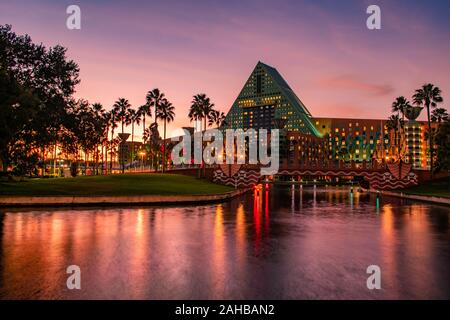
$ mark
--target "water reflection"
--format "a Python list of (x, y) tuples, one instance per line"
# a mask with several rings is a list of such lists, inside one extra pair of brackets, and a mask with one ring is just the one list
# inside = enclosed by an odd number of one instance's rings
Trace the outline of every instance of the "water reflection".
[[(381, 198), (346, 188), (302, 186), (276, 187), (265, 185), (238, 199), (226, 203), (184, 207), (60, 210), (8, 210), (0, 213), (0, 298), (77, 299), (81, 298), (136, 299), (280, 298), (357, 298), (361, 299), (430, 298), (448, 299), (450, 295), (448, 267), (450, 259), (449, 209), (444, 207), (395, 199)], [(82, 271), (82, 291), (69, 291), (65, 286), (67, 265), (78, 264)], [(382, 291), (369, 291), (366, 287), (366, 267), (372, 264), (380, 265), (382, 272)]]

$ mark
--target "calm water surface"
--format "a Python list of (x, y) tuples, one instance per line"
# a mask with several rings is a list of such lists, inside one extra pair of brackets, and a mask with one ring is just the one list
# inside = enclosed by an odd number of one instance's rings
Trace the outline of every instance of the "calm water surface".
[[(246, 299), (383, 299), (450, 298), (450, 211), (448, 207), (384, 198), (377, 208), (375, 195), (355, 193), (352, 198), (347, 188), (306, 187), (302, 188), (287, 186), (253, 192), (227, 203), (177, 207), (93, 208), (74, 209), (16, 210), (0, 210), (0, 299)], [(81, 269), (81, 290), (68, 290), (66, 286), (66, 267), (77, 264)], [(381, 290), (368, 290), (366, 286), (366, 267), (377, 264), (381, 269)]]

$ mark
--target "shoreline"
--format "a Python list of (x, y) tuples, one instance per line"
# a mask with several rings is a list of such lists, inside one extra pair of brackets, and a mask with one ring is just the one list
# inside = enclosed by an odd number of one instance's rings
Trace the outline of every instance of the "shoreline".
[(89, 206), (106, 206), (129, 205), (157, 205), (165, 204), (169, 205), (178, 204), (190, 204), (218, 202), (234, 198), (248, 192), (251, 188), (244, 188), (224, 193), (209, 195), (143, 195), (121, 196), (32, 196), (0, 196), (0, 207), (43, 207), (62, 206), (66, 207)]
[(369, 192), (377, 194), (378, 192), (382, 195), (390, 196), (405, 199), (417, 201), (421, 201), (426, 202), (450, 206), (450, 198), (439, 197), (435, 196), (428, 196), (422, 195), (408, 194), (401, 192), (385, 191), (370, 189)]

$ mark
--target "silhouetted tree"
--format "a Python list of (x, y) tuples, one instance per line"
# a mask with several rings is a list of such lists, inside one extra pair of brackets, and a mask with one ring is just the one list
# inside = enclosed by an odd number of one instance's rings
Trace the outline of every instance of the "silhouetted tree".
[[(414, 103), (420, 106), (424, 105), (427, 109), (428, 131), (432, 133), (431, 126), (431, 122), (430, 109), (433, 108), (433, 109), (437, 107), (437, 104), (443, 102), (443, 99), (441, 95), (441, 91), (439, 87), (437, 87), (430, 83), (429, 83), (422, 86), (422, 88), (416, 90), (415, 94), (413, 95), (413, 99)], [(432, 143), (433, 139), (431, 133), (429, 139), (430, 162), (430, 166), (431, 178), (433, 178), (433, 148)]]

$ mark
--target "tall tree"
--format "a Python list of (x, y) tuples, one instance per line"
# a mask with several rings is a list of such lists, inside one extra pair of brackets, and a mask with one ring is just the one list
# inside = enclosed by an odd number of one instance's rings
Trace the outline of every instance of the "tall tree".
[(115, 128), (119, 127), (118, 126), (117, 112), (115, 108), (114, 108), (108, 112), (109, 127), (111, 128), (111, 139), (109, 144), (110, 158), (110, 173), (112, 173), (113, 161), (113, 157), (115, 145), (114, 134)]
[[(214, 104), (210, 102), (210, 98), (206, 96), (207, 95), (203, 93), (194, 95), (192, 100), (191, 105), (188, 116), (191, 121), (198, 120), (203, 123), (203, 128), (201, 128), (201, 131), (206, 131), (207, 127), (207, 120), (211, 119), (211, 116), (214, 110)], [(204, 174), (206, 174), (206, 167), (202, 158), (202, 165), (200, 166), (204, 168)], [(203, 148), (203, 137), (201, 137), (201, 144)], [(201, 171), (199, 169), (199, 176)]]
[(412, 107), (410, 102), (403, 96), (399, 96), (401, 97), (397, 97), (396, 99), (392, 104), (392, 112), (397, 113), (399, 119), (401, 114), (403, 121), (407, 110), (407, 109)]
[(437, 171), (442, 170), (450, 170), (450, 121), (445, 121), (440, 124), (439, 128), (434, 136), (434, 142), (437, 146), (437, 158), (436, 169)]
[(147, 101), (147, 103), (139, 107), (138, 112), (142, 117), (143, 128), (142, 133), (143, 131), (143, 142), (145, 146), (147, 140), (144, 135), (145, 130), (147, 129), (146, 126), (146, 116), (151, 117), (152, 115), (149, 103)]
[[(397, 112), (398, 128), (399, 133), (397, 135), (398, 141), (396, 141), (397, 147), (397, 151), (400, 168), (400, 172), (401, 171), (402, 161), (402, 157), (401, 153), (403, 142), (404, 141), (402, 138), (404, 135), (404, 131), (405, 115), (411, 107), (412, 107), (410, 103), (404, 96), (401, 96), (396, 98), (392, 105), (392, 112)], [(400, 119), (400, 115), (401, 113), (401, 117)]]
[(207, 121), (211, 119), (212, 114), (214, 110), (214, 104), (210, 102), (210, 98), (206, 96), (203, 92), (202, 94), (198, 94), (194, 96), (191, 104), (191, 108), (189, 114), (189, 118), (192, 119), (192, 116), (196, 117), (196, 120), (203, 120), (203, 126), (202, 130), (206, 131), (207, 127)]
[[(129, 120), (130, 115), (128, 110), (132, 107), (131, 106), (128, 100), (124, 98), (119, 98), (115, 103), (113, 106), (117, 113), (117, 117), (119, 122), (121, 123), (122, 137), (123, 137), (124, 132), (124, 128), (127, 123)], [(121, 161), (122, 172), (123, 174), (125, 170), (124, 157), (125, 148), (124, 148), (126, 140), (124, 138), (121, 142), (122, 146), (122, 152), (120, 152), (121, 157), (120, 161)]]
[(215, 125), (218, 129), (219, 128), (224, 125), (226, 125), (225, 117), (226, 119), (226, 117), (224, 113), (217, 110), (212, 110), (210, 117), (208, 121), (208, 125), (211, 126)]
[(437, 108), (433, 110), (431, 116), (431, 121), (433, 122), (437, 122), (439, 125), (443, 122), (449, 121), (449, 115), (446, 109), (444, 108)]
[(156, 123), (152, 123), (144, 132), (144, 136), (147, 142), (146, 148), (147, 154), (151, 155), (152, 159), (156, 162), (153, 163), (157, 166), (157, 161), (156, 161), (159, 155), (160, 151), (160, 137), (158, 129), (158, 124)]
[(155, 117), (154, 119), (154, 123), (158, 122), (157, 121), (157, 116), (159, 108), (161, 104), (165, 98), (165, 94), (161, 92), (158, 88), (155, 88), (147, 93), (146, 99), (149, 106), (154, 108)]
[(398, 115), (391, 115), (387, 121), (386, 122), (386, 126), (389, 132), (393, 132), (394, 134), (394, 143), (391, 147), (391, 152), (395, 152), (393, 151), (398, 148), (398, 140), (397, 138), (399, 131), (401, 120)]
[(130, 108), (129, 111), (129, 123), (127, 124), (131, 124), (132, 129), (131, 138), (132, 147), (131, 154), (132, 161), (133, 161), (135, 156), (134, 139), (134, 128), (135, 124), (139, 126), (141, 119), (141, 114), (140, 112)]
[[(164, 99), (165, 95), (157, 88), (155, 88), (147, 93), (146, 99), (149, 106), (154, 108), (154, 115), (155, 113), (154, 121), (155, 126), (157, 123), (158, 115), (158, 111), (162, 102)], [(156, 159), (152, 158), (152, 162)]]
[(163, 121), (163, 164), (162, 169), (163, 173), (165, 172), (166, 162), (166, 151), (167, 153), (166, 146), (166, 124), (172, 122), (174, 119), (175, 113), (174, 111), (175, 107), (166, 99), (164, 99), (161, 103), (159, 108), (158, 111), (158, 115), (157, 117)]
[(427, 110), (428, 130), (430, 133), (429, 139), (430, 161), (430, 168), (431, 178), (433, 178), (433, 154), (434, 156), (433, 147), (433, 142), (431, 126), (431, 122), (430, 109), (433, 108), (433, 109), (437, 107), (438, 103), (442, 103), (443, 99), (441, 95), (441, 89), (438, 87), (430, 83), (429, 83), (422, 86), (422, 88), (416, 90), (414, 96), (413, 94), (413, 99), (414, 103), (420, 106), (424, 105)]
[[(79, 82), (79, 69), (76, 63), (66, 58), (66, 48), (58, 45), (54, 47), (47, 48), (41, 44), (34, 44), (28, 35), (18, 36), (12, 30), (10, 25), (0, 25), (0, 65), (3, 96), (1, 100), (0, 118), (12, 120), (3, 128), (5, 131), (0, 142), (0, 155), (4, 163), (8, 164), (19, 150), (23, 155), (27, 155), (39, 148), (42, 155), (42, 161), (45, 170), (45, 150), (50, 146), (54, 146), (65, 136), (61, 133), (69, 132), (64, 126), (68, 123), (64, 119), (68, 117), (75, 87)], [(26, 111), (29, 106), (32, 112)], [(27, 100), (22, 98), (28, 95)]]
[[(94, 130), (92, 136), (93, 143), (95, 146), (94, 150), (95, 172), (97, 176), (98, 174), (99, 150), (99, 146), (102, 150), (102, 146), (106, 124), (104, 117), (105, 111), (103, 107), (100, 103), (93, 103), (92, 106), (93, 122)], [(103, 157), (103, 150), (102, 155)]]
[(109, 147), (109, 138), (110, 118), (110, 114), (108, 111), (104, 110), (102, 114), (102, 120), (104, 124), (104, 127), (102, 139), (102, 173), (107, 175), (108, 171), (107, 164), (108, 160), (107, 159), (107, 155)]

